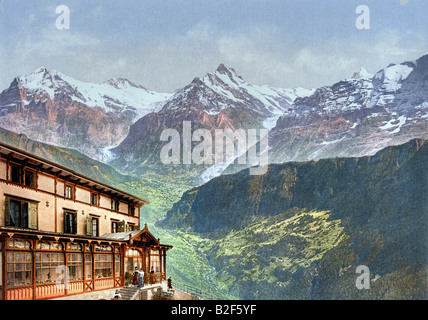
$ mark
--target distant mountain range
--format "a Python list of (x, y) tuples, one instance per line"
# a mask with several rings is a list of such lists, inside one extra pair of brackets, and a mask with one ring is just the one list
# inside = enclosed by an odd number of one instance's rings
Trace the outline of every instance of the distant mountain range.
[(4, 90), (0, 95), (0, 127), (19, 133), (23, 133), (32, 139), (78, 150), (97, 160), (106, 160), (105, 150), (120, 143), (126, 136), (130, 125), (137, 119), (152, 111), (160, 109), (160, 102), (166, 99), (170, 95), (147, 91), (144, 87), (137, 85), (125, 79), (112, 79), (100, 84), (87, 83), (80, 81), (56, 71), (49, 71), (45, 68), (39, 68), (29, 75), (15, 78), (8, 89)]
[(100, 84), (84, 83), (58, 72), (40, 68), (29, 75), (15, 78), (9, 88), (0, 93), (0, 126), (11, 131), (25, 134), (32, 139), (78, 150), (95, 159), (108, 163), (121, 170), (140, 175), (151, 170), (179, 171), (192, 176), (195, 184), (203, 183), (223, 172), (229, 173), (236, 172), (247, 166), (240, 165), (186, 166), (167, 168), (160, 163), (160, 151), (165, 142), (160, 141), (161, 132), (166, 128), (181, 130), (183, 121), (191, 121), (193, 130), (204, 128), (213, 131), (217, 129), (269, 129), (269, 163), (280, 163), (296, 160), (301, 161), (339, 156), (359, 156), (373, 154), (386, 146), (404, 143), (412, 138), (428, 138), (428, 54), (415, 61), (389, 66), (372, 75), (363, 68), (353, 74), (352, 78), (314, 90), (273, 88), (249, 84), (233, 69), (221, 64), (216, 71), (194, 79), (189, 85), (172, 93), (161, 93), (150, 91), (125, 79), (112, 79)]
[(296, 99), (292, 107), (287, 110), (278, 120), (275, 127), (270, 131), (270, 144), (273, 148), (270, 152), (270, 159), (272, 163), (280, 163), (296, 160), (300, 161), (341, 156), (356, 156), (371, 155), (387, 146), (400, 144), (415, 138), (428, 138), (428, 54), (415, 61), (389, 66), (373, 75), (362, 69), (350, 79), (341, 81), (331, 86), (319, 88), (310, 96)]

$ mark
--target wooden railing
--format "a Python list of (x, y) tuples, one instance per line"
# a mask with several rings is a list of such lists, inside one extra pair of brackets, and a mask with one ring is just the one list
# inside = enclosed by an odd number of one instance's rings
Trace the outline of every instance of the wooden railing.
[[(65, 288), (63, 287), (57, 286), (55, 282), (50, 284), (44, 285), (37, 285), (35, 291), (36, 289), (36, 299), (44, 299), (56, 297), (65, 295)], [(15, 289), (10, 289), (7, 291), (13, 290)]]
[(61, 286), (57, 286), (56, 283), (42, 284), (37, 284), (35, 287), (31, 286), (12, 288), (6, 288), (5, 298), (8, 300), (32, 300), (33, 298), (38, 299), (47, 299), (59, 297), (67, 295), (72, 295), (82, 293), (86, 291), (110, 289), (120, 286), (120, 278), (116, 278), (116, 283), (114, 278), (102, 278), (93, 280), (94, 287), (87, 285), (85, 290), (84, 287), (86, 282), (82, 280), (69, 282), (68, 287)]
[(95, 281), (94, 290), (98, 290), (114, 288), (114, 278), (103, 278), (101, 279), (95, 279)]
[(72, 281), (74, 282), (70, 282), (69, 285), (67, 289), (67, 295), (81, 293), (85, 292), (84, 291), (84, 282), (82, 281)]
[(32, 286), (30, 287), (21, 287), (12, 289), (8, 289), (6, 292), (6, 299), (9, 300), (32, 300), (33, 298), (33, 288)]

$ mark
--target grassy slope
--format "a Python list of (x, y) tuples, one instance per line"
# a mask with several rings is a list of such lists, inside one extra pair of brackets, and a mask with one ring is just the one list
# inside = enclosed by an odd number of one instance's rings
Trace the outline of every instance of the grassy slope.
[[(339, 244), (346, 238), (339, 220), (329, 220), (331, 214), (326, 211), (293, 210), (290, 217), (290, 212), (285, 213), (269, 218), (260, 217), (258, 221), (243, 229), (237, 231), (233, 230), (223, 237), (215, 240), (196, 234), (183, 234), (205, 255), (211, 257), (211, 263), (219, 269), (212, 275), (212, 279), (225, 291), (230, 291), (237, 296), (254, 299), (265, 298), (260, 290), (266, 283), (285, 288), (292, 284), (294, 275), (303, 268), (308, 269), (315, 262), (320, 260), (326, 252)], [(271, 298), (278, 298), (275, 292), (271, 292)], [(310, 281), (305, 284), (305, 289), (310, 289)], [(246, 295), (242, 295), (245, 286)]]

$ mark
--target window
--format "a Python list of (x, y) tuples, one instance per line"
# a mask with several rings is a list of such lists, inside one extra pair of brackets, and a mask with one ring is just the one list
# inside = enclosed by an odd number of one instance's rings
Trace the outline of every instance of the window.
[(96, 236), (96, 238), (99, 234), (98, 230), (99, 228), (99, 219), (95, 217), (92, 217), (92, 236)]
[(31, 249), (31, 245), (29, 241), (13, 239), (11, 239), (8, 244), (8, 248), (11, 249)]
[(86, 235), (91, 236), (98, 237), (99, 235), (99, 218), (94, 216), (88, 215), (86, 218)]
[(14, 183), (21, 184), (21, 168), (17, 166), (13, 165), (11, 165), (11, 176), (10, 181)]
[(115, 256), (115, 276), (120, 276), (121, 272), (120, 267), (120, 256), (121, 255), (117, 254)]
[(57, 272), (57, 268), (64, 265), (64, 254), (59, 252), (36, 252), (36, 284), (44, 283), (48, 283), (55, 282), (59, 275), (58, 270)]
[(64, 233), (75, 234), (77, 234), (77, 213), (75, 212), (68, 211), (64, 211)]
[(112, 228), (111, 232), (113, 233), (117, 233), (118, 231), (118, 222), (116, 221), (112, 221)]
[(95, 261), (94, 267), (95, 273), (95, 278), (101, 278), (112, 277), (113, 275), (113, 255), (111, 254), (96, 254), (94, 255)]
[(98, 194), (94, 193), (92, 193), (91, 196), (91, 205), (96, 206), (98, 206)]
[(87, 279), (91, 279), (92, 277), (92, 255), (90, 254), (85, 254), (85, 278)]
[(128, 223), (127, 230), (130, 231), (134, 231), (135, 229), (135, 225), (130, 223)]
[(65, 197), (68, 199), (74, 199), (74, 187), (71, 185), (66, 185), (65, 188)]
[(25, 228), (29, 227), (28, 226), (28, 203), (26, 203), (19, 201), (14, 200), (10, 200), (10, 221), (8, 225), (11, 226)]
[(73, 281), (74, 280), (83, 280), (83, 254), (77, 253), (71, 253), (67, 254), (67, 264), (69, 275), (69, 280)]
[(67, 250), (74, 251), (82, 251), (82, 246), (80, 244), (74, 243), (68, 243), (67, 246)]
[(24, 170), (24, 185), (28, 187), (34, 188), (35, 186), (35, 172), (28, 170)]
[(11, 287), (19, 286), (32, 285), (32, 258), (30, 252), (7, 252), (7, 285)]
[(14, 227), (23, 228), (37, 229), (37, 204), (21, 200), (6, 197), (5, 202), (5, 222), (6, 226), (10, 226)]
[(128, 214), (132, 216), (136, 215), (135, 214), (135, 207), (131, 205), (129, 205), (128, 208)]
[(111, 206), (111, 210), (114, 211), (118, 212), (119, 210), (119, 201), (117, 200), (112, 199)]
[(129, 231), (125, 229), (127, 225), (125, 221), (123, 220), (119, 222), (118, 223), (118, 232), (122, 232)]
[(111, 246), (104, 246), (96, 245), (94, 249), (95, 249), (96, 252), (113, 252), (113, 250)]
[(150, 256), (151, 264), (151, 268), (152, 266), (155, 272), (160, 272), (160, 262), (159, 251), (157, 250), (151, 250)]
[(31, 188), (35, 188), (36, 183), (35, 182), (35, 177), (36, 175), (34, 171), (26, 169), (23, 170), (22, 167), (15, 165), (11, 165), (11, 172), (10, 181), (14, 183), (24, 185)]
[(39, 241), (37, 244), (37, 250), (54, 250), (58, 251), (63, 250), (63, 246), (61, 243), (55, 242), (49, 242)]

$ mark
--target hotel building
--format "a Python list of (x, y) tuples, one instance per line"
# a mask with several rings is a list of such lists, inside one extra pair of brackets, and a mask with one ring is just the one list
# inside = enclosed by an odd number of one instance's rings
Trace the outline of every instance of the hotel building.
[[(173, 247), (161, 243), (149, 231), (146, 225), (140, 229), (140, 208), (149, 202), (132, 195), (84, 176), (62, 166), (0, 142), (0, 300), (49, 299), (109, 289), (119, 288), (130, 282), (135, 267), (142, 268), (146, 272), (145, 283), (149, 282), (154, 278), (158, 282), (166, 280), (166, 252)], [(154, 277), (149, 277), (149, 272), (152, 268), (156, 272)]]

